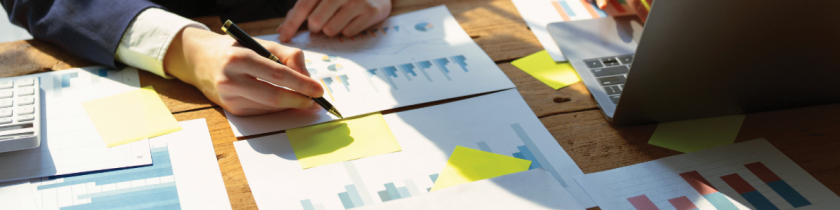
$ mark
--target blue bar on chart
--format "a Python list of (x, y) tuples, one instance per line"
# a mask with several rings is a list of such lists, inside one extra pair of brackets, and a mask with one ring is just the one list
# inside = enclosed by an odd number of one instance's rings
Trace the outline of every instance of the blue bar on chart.
[(393, 88), (396, 90), (398, 89), (395, 83), (392, 78), (397, 78), (398, 76), (396, 73), (397, 69), (393, 66), (388, 66), (390, 67), (385, 67), (380, 69), (386, 74), (382, 76), (385, 78), (386, 78)]
[[(567, 183), (564, 180), (559, 174), (553, 167), (545, 156), (541, 152), (534, 142), (530, 138), (518, 122), (510, 125), (511, 127), (522, 142), (524, 143), (525, 147), (535, 160), (532, 160), (532, 166), (536, 164), (533, 163), (538, 163), (539, 167), (541, 167), (547, 171), (564, 187), (568, 187)], [(524, 154), (522, 154), (522, 159), (524, 159)], [(520, 154), (523, 152), (520, 148)]]
[(430, 83), (432, 80), (428, 73), (425, 70), (431, 68), (432, 64), (428, 60), (426, 61), (422, 61), (417, 63), (417, 67), (418, 65), (420, 68), (420, 70)]
[(703, 177), (696, 171), (692, 171), (679, 174), (685, 181), (708, 201), (718, 210), (739, 210), (725, 195), (721, 193), (715, 188)]
[[(162, 183), (152, 184), (100, 192), (77, 195), (77, 199), (85, 199), (90, 198), (90, 203), (61, 207), (62, 210), (85, 209), (112, 209), (116, 208), (135, 209), (180, 209), (180, 203), (175, 182), (164, 182)], [(151, 152), (153, 164), (149, 166), (129, 168), (62, 176), (51, 177), (47, 178), (52, 180), (62, 178), (62, 182), (41, 185), (36, 187), (36, 191), (66, 187), (79, 184), (94, 183), (95, 186), (163, 177), (173, 175), (172, 166), (170, 161), (168, 148), (165, 147), (161, 148), (153, 148)]]
[(626, 199), (638, 210), (659, 210), (659, 208), (655, 206), (655, 204), (645, 195), (638, 195), (640, 196), (636, 196), (628, 198)]
[(685, 196), (681, 196), (681, 197), (671, 199), (667, 200), (677, 209), (675, 210), (699, 210), (699, 208), (689, 199)]
[(91, 84), (98, 84), (99, 82), (100, 77), (105, 78), (107, 78), (108, 74), (107, 71), (109, 70), (105, 69), (97, 69), (99, 70), (95, 70), (95, 72), (92, 72), (91, 77)]
[(491, 152), (492, 154), (492, 151), (489, 146), (485, 141), (480, 141), (478, 142), (477, 143), (477, 144), (480, 149), (481, 150), (487, 152)]
[(574, 12), (569, 4), (564, 0), (560, 0), (559, 3), (569, 16), (570, 17), (574, 17), (576, 16), (575, 12)]
[(366, 78), (377, 93), (379, 92), (378, 87), (376, 86), (371, 78), (376, 77), (376, 69), (367, 69), (368, 77)]
[(71, 83), (70, 79), (79, 77), (78, 76), (78, 72), (71, 72), (73, 73), (68, 73), (56, 75), (53, 76), (53, 96), (56, 97), (60, 97), (61, 95), (61, 90), (64, 88), (70, 87)]
[(525, 145), (521, 145), (523, 146), (518, 146), (517, 149), (521, 152), (513, 153), (514, 157), (518, 158), (532, 161), (532, 163), (529, 168), (528, 170), (539, 168), (541, 167), (539, 160), (535, 157)]
[(350, 88), (349, 87), (350, 85), (348, 80), (349, 80), (348, 76), (346, 75), (341, 75), (337, 77), (339, 81), (343, 84), (347, 91), (350, 92)]
[[(432, 183), (435, 183), (437, 179), (439, 176), (439, 174), (431, 174), (430, 176), (429, 174), (430, 180), (431, 178)], [(427, 192), (430, 192), (431, 188), (432, 187), (428, 188), (427, 187)]]
[(441, 58), (437, 59), (434, 59), (435, 62), (439, 67), (444, 75), (451, 81), (451, 79), (448, 75), (450, 71), (449, 70), (446, 66), (448, 63), (449, 65), (449, 60), (446, 59), (448, 58)]
[(407, 64), (398, 65), (404, 74), (408, 81), (412, 81), (412, 76), (415, 77), (418, 75), (414, 72), (414, 68), (413, 64), (409, 63)]
[(331, 84), (333, 83), (333, 79), (330, 77), (326, 77), (328, 78), (322, 78), (321, 82), (325, 85), (329, 92), (334, 92), (331, 88)]
[(301, 204), (304, 210), (325, 210), (325, 208), (323, 204), (321, 203), (311, 203), (313, 202), (309, 199), (304, 199), (306, 200), (301, 200)]
[(778, 194), (795, 208), (811, 205), (811, 202), (809, 201), (791, 186), (783, 180), (776, 174), (767, 167), (767, 166), (760, 162), (755, 162), (753, 163), (745, 164), (745, 167), (749, 170), (765, 183)]
[(468, 70), (466, 67), (467, 65), (465, 61), (466, 59), (464, 55), (460, 55), (451, 57), (464, 71), (464, 72), (468, 72)]
[(752, 204), (755, 209), (760, 210), (778, 210), (778, 208), (772, 203), (762, 194), (759, 192), (751, 185), (739, 175), (735, 173), (719, 177), (731, 187), (751, 204)]

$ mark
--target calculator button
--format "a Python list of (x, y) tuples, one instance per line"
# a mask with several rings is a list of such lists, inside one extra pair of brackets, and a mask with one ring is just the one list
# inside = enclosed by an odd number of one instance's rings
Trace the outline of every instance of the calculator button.
[(24, 106), (22, 107), (18, 107), (18, 115), (22, 115), (33, 114), (34, 112), (34, 106)]
[[(17, 99), (17, 104), (20, 105), (30, 105), (34, 103), (34, 97), (20, 97), (18, 98)], [(0, 100), (0, 108), (4, 108), (9, 106), (5, 106), (3, 105), (5, 105), (4, 102), (5, 100), (9, 100), (9, 105), (10, 107), (11, 105), (11, 99), (2, 99), (4, 100)]]
[[(0, 108), (4, 108), (13, 106), (13, 99), (0, 99)], [(34, 99), (33, 97), (33, 101), (34, 103)]]
[(13, 96), (14, 91), (12, 90), (0, 90), (0, 98), (9, 98)]
[(7, 124), (12, 122), (12, 118), (0, 118), (0, 124)]
[(18, 87), (29, 86), (35, 85), (34, 84), (34, 78), (27, 78), (23, 79), (20, 79), (16, 81)]
[(18, 116), (17, 119), (19, 122), (27, 121), (30, 121), (34, 119), (34, 116), (32, 115), (24, 115), (22, 116)]
[(4, 81), (0, 82), (0, 89), (5, 89), (14, 87), (13, 86), (13, 82), (11, 81)]
[(12, 116), (12, 108), (7, 108), (3, 109), (0, 109), (0, 117), (8, 117)]
[(20, 88), (18, 91), (18, 95), (20, 96), (29, 95), (33, 95), (35, 90), (34, 88)]

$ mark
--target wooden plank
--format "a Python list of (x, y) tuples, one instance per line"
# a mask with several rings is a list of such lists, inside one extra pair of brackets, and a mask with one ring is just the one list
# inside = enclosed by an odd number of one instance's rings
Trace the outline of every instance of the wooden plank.
[(216, 155), (221, 171), (230, 201), (233, 209), (257, 209), (256, 204), (245, 176), (232, 142), (237, 141), (227, 121), (221, 108), (217, 107), (175, 114), (175, 118), (180, 121), (205, 118), (209, 128)]
[(597, 104), (591, 96), (584, 84), (579, 82), (567, 87), (556, 90), (543, 83), (509, 63), (502, 63), (498, 65), (516, 86), (519, 92), (537, 116), (542, 117), (562, 113), (593, 109), (597, 109)]

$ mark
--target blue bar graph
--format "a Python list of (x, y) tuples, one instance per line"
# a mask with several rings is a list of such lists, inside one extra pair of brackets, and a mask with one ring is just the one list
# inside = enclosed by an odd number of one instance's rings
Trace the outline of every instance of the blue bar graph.
[[(479, 141), (481, 142), (477, 142), (478, 147), (479, 145), (480, 150), (487, 152), (491, 152), (492, 154), (492, 151), (489, 146), (485, 141)], [(520, 158), (523, 159), (525, 158)]]
[(468, 72), (468, 70), (466, 67), (467, 65), (465, 61), (467, 61), (466, 60), (465, 56), (461, 55), (456, 56), (450, 57), (466, 72)]
[(758, 210), (778, 210), (778, 208), (774, 205), (763, 195), (757, 191), (747, 192), (749, 193), (739, 194), (743, 197)]
[(70, 87), (71, 83), (70, 79), (78, 77), (78, 72), (71, 72), (73, 73), (68, 73), (56, 75), (53, 76), (53, 96), (56, 97), (60, 97), (62, 92), (62, 89), (65, 88)]
[(334, 82), (332, 78), (330, 77), (326, 77), (328, 78), (323, 78), (322, 80), (327, 88), (329, 92), (334, 92), (331, 88), (331, 84)]
[(108, 75), (107, 71), (109, 70), (106, 69), (99, 69), (98, 72), (98, 76), (103, 77), (107, 77)]
[(428, 73), (426, 72), (426, 68), (427, 69), (431, 68), (432, 65), (431, 62), (427, 61), (422, 61), (417, 63), (417, 65), (421, 67), (420, 68), (421, 72), (422, 72), (429, 82), (432, 82), (432, 80)]
[(342, 76), (339, 76), (340, 81), (341, 81), (348, 92), (350, 92), (349, 85), (350, 87), (349, 81), (347, 80), (349, 80), (348, 76), (344, 75), (340, 75)]
[(439, 176), (439, 174), (431, 174), (433, 175), (429, 175), (431, 180), (432, 180), (433, 183), (437, 181), (436, 180)]
[(350, 199), (350, 198), (347, 192), (341, 192), (343, 193), (339, 193), (338, 195), (345, 209), (355, 208), (353, 207), (355, 207)]
[(397, 70), (396, 67), (392, 66), (388, 66), (390, 67), (386, 67), (382, 68), (385, 73), (386, 73), (386, 76), (388, 76), (396, 78), (399, 76), (396, 74)]
[(514, 155), (512, 156), (522, 159), (524, 159), (532, 161), (531, 166), (530, 164), (529, 170), (541, 167), (540, 163), (530, 150), (524, 145), (516, 147), (518, 148), (520, 152), (512, 154)]
[[(563, 187), (568, 187), (567, 183), (563, 179), (559, 174), (553, 167), (545, 156), (541, 152), (534, 142), (530, 138), (518, 122), (510, 125), (513, 130), (524, 144), (527, 150), (536, 161), (533, 161), (532, 164), (537, 163), (543, 168), (551, 174)], [(524, 153), (522, 155), (522, 159), (525, 159)], [(522, 151), (520, 148), (520, 154)]]
[(396, 32), (399, 32), (399, 26), (395, 26), (393, 27)]
[(706, 200), (719, 210), (738, 210), (738, 209), (725, 195), (720, 192), (715, 192), (710, 194), (702, 195)]
[(414, 71), (413, 69), (416, 68), (411, 64), (403, 64), (398, 66), (400, 66), (400, 68), (408, 81), (412, 81), (412, 76), (416, 77), (417, 75)]
[[(165, 182), (154, 184), (78, 195), (76, 199), (90, 199), (90, 203), (71, 206), (60, 207), (63, 210), (86, 209), (112, 209), (116, 208), (135, 209), (180, 209), (180, 203), (175, 182)], [(109, 184), (169, 176), (173, 174), (168, 148), (165, 147), (161, 148), (153, 148), (151, 152), (153, 164), (149, 166), (94, 172), (52, 177), (48, 177), (49, 180), (64, 179), (59, 182), (37, 186), (38, 191), (63, 187), (68, 187), (73, 185), (91, 183), (98, 186)]]
[(401, 197), (394, 183), (387, 183), (386, 185), (385, 183), (386, 192), (387, 190), (388, 194), (392, 200), (398, 199), (401, 198)]
[(301, 204), (304, 210), (315, 210), (314, 206), (309, 198), (305, 200), (301, 200)]
[(772, 182), (766, 183), (767, 185), (793, 206), (797, 208), (810, 205), (812, 204), (803, 196), (799, 193), (783, 180), (780, 180)]
[(375, 77), (376, 75), (376, 69), (367, 69), (368, 77), (366, 78), (377, 93), (379, 92), (378, 88), (374, 83), (371, 78)]
[(566, 1), (562, 0), (559, 1), (560, 4), (566, 12), (570, 17), (575, 17), (576, 15), (570, 6)]
[(731, 187), (757, 209), (760, 210), (778, 210), (778, 208), (772, 203), (763, 195), (755, 189), (755, 188), (739, 175), (735, 173), (719, 177)]

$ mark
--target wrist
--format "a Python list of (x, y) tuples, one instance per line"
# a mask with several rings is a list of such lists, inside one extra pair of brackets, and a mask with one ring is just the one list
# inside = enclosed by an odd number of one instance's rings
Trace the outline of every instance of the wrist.
[(201, 29), (189, 27), (184, 27), (176, 36), (171, 43), (164, 57), (163, 63), (165, 72), (191, 85), (197, 85), (199, 75), (197, 71), (199, 63), (204, 59), (200, 58), (209, 51), (204, 51), (208, 44), (214, 44), (211, 39), (220, 35), (213, 32)]

